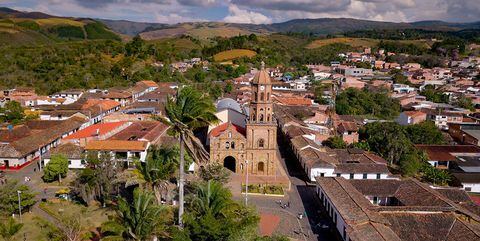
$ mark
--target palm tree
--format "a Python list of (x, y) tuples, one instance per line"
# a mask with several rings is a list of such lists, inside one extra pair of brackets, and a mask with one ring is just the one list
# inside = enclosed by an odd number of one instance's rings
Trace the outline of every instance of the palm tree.
[(114, 219), (102, 224), (101, 230), (103, 235), (106, 236), (101, 241), (124, 240), (134, 240), (143, 241), (160, 234), (164, 234), (165, 224), (166, 220), (165, 207), (155, 204), (154, 196), (148, 192), (144, 192), (137, 188), (135, 189), (132, 204), (122, 198), (118, 200), (117, 214)]
[(153, 191), (156, 198), (159, 205), (165, 193), (168, 197), (168, 191), (169, 180), (175, 176), (176, 167), (178, 164), (178, 150), (174, 148), (170, 147), (161, 147), (153, 146), (150, 150), (149, 154), (145, 163), (137, 163), (137, 169), (134, 170), (138, 172), (141, 179), (148, 184)]
[(172, 131), (178, 135), (180, 147), (179, 194), (179, 227), (183, 226), (182, 216), (184, 212), (184, 186), (185, 150), (185, 145), (188, 152), (196, 162), (200, 164), (208, 162), (209, 156), (202, 143), (195, 136), (193, 131), (199, 128), (207, 126), (218, 121), (217, 117), (215, 115), (216, 110), (214, 104), (208, 96), (202, 94), (191, 87), (185, 87), (178, 90), (177, 95), (168, 99), (165, 108), (168, 119), (166, 121), (171, 127)]
[(230, 191), (222, 186), (222, 184), (216, 181), (210, 181), (200, 184), (196, 189), (196, 195), (193, 196), (190, 202), (190, 211), (196, 214), (194, 216), (201, 216), (210, 215), (216, 218), (225, 217), (225, 213), (224, 212), (230, 205), (232, 203)]
[(22, 223), (18, 223), (12, 218), (10, 218), (5, 222), (0, 223), (0, 235), (5, 241), (9, 241), (13, 240), (14, 236), (20, 231), (23, 226), (23, 224)]

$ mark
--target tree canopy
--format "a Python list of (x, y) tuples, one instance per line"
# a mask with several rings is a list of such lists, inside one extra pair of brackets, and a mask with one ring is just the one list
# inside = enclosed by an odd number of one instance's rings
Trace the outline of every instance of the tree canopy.
[(43, 177), (42, 177), (45, 182), (52, 182), (61, 178), (63, 178), (67, 176), (69, 163), (68, 158), (63, 155), (55, 154), (53, 155), (52, 155), (50, 160), (46, 165), (44, 169), (43, 168), (44, 173)]
[(337, 113), (343, 115), (371, 115), (383, 119), (392, 119), (396, 117), (400, 112), (400, 105), (398, 101), (391, 98), (386, 93), (380, 92), (372, 92), (365, 90), (360, 90), (353, 88), (348, 88), (342, 92), (337, 96), (335, 108)]

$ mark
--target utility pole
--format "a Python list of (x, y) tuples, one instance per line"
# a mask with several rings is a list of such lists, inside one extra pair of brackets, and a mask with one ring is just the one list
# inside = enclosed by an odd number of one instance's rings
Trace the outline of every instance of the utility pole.
[(246, 165), (246, 180), (245, 195), (245, 206), (249, 205), (248, 204), (248, 169), (249, 171), (248, 164), (248, 160), (245, 161)]
[(19, 211), (20, 222), (23, 222), (22, 219), (21, 202), (21, 196), (20, 198), (21, 191), (19, 190), (17, 190), (18, 201), (18, 205)]

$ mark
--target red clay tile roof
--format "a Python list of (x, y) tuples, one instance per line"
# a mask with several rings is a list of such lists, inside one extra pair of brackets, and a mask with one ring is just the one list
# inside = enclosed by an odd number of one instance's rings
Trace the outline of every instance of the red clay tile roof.
[(146, 141), (134, 141), (114, 140), (96, 140), (92, 141), (89, 141), (86, 146), (84, 150), (99, 151), (144, 151), (146, 150), (148, 146), (148, 142)]
[(112, 100), (105, 100), (93, 99), (89, 99), (82, 105), (82, 109), (87, 109), (94, 106), (98, 106), (102, 108), (103, 111), (106, 111), (114, 108), (121, 105), (120, 104), (120, 103), (116, 101)]
[(355, 123), (353, 122), (347, 122), (343, 121), (339, 124), (338, 129), (341, 132), (348, 131), (355, 132), (359, 130), (359, 129)]
[(405, 111), (405, 113), (404, 111), (405, 115), (412, 117), (417, 117), (425, 115), (426, 117), (426, 113), (419, 111)]
[(480, 147), (472, 145), (415, 145), (417, 148), (426, 152), (430, 160), (435, 161), (452, 161), (456, 160), (456, 159), (452, 153), (480, 153)]
[(149, 80), (145, 80), (137, 82), (137, 84), (142, 84), (148, 87), (159, 87), (157, 83), (155, 81)]
[(210, 136), (215, 137), (217, 137), (222, 133), (228, 128), (229, 124), (231, 124), (235, 130), (245, 136), (246, 135), (246, 131), (244, 128), (234, 124), (228, 122), (220, 125), (216, 127), (210, 131)]
[(275, 97), (276, 100), (280, 103), (284, 105), (299, 106), (311, 106), (313, 101), (311, 99), (298, 97)]
[[(84, 129), (80, 130), (73, 134), (65, 138), (66, 140), (73, 139), (78, 139), (91, 137), (99, 135), (104, 135), (120, 127), (125, 124), (127, 123), (125, 122), (110, 122), (108, 123), (100, 123), (92, 125)], [(98, 134), (97, 132), (98, 129)]]

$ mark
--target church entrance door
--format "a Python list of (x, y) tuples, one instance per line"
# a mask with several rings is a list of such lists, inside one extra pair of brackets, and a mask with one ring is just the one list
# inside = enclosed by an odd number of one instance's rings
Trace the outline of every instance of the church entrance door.
[(232, 172), (236, 172), (236, 160), (235, 158), (231, 156), (227, 156), (224, 160), (223, 166), (228, 169), (232, 171)]

